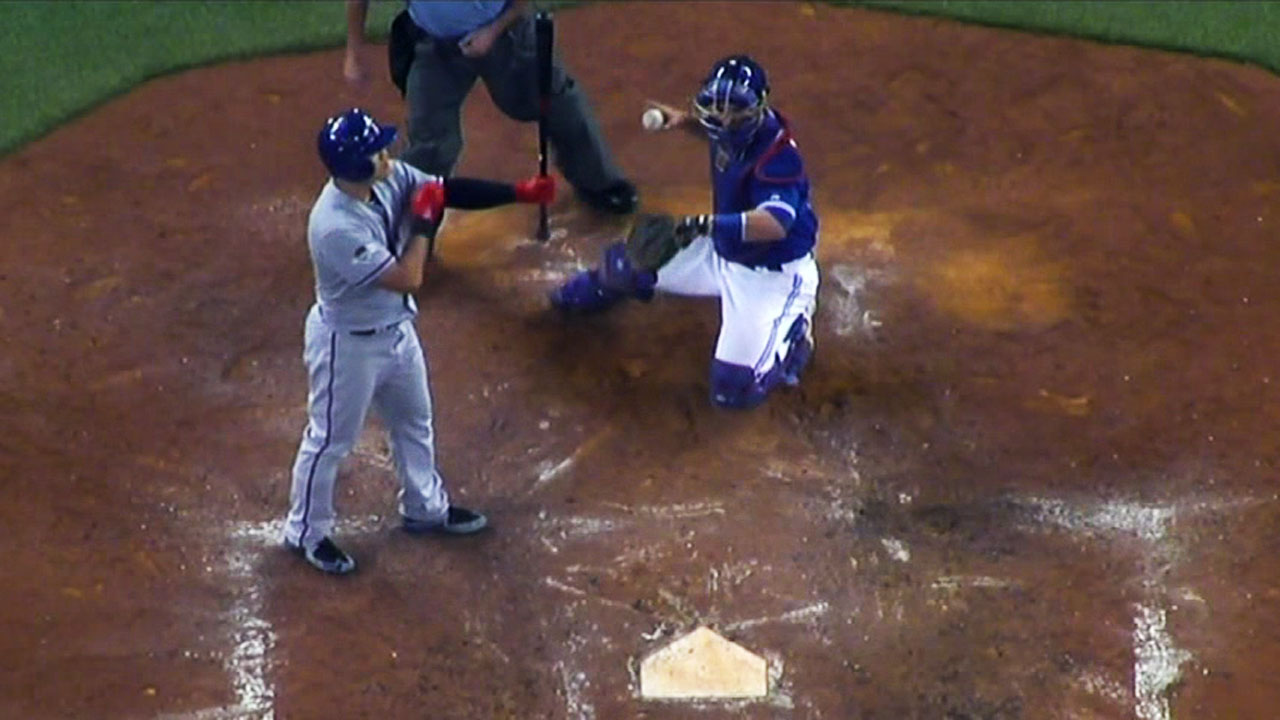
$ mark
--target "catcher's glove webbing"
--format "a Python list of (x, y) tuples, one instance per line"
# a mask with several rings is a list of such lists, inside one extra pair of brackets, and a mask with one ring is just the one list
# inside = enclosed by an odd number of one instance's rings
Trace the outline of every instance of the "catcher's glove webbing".
[(690, 244), (695, 237), (709, 233), (709, 216), (690, 216), (678, 220), (669, 214), (640, 214), (636, 218), (625, 240), (626, 256), (633, 268), (640, 271), (656, 271), (664, 265), (680, 250)]
[(640, 214), (635, 219), (625, 241), (626, 255), (634, 269), (644, 271), (655, 271), (667, 263), (681, 247), (676, 240), (676, 219), (669, 214)]

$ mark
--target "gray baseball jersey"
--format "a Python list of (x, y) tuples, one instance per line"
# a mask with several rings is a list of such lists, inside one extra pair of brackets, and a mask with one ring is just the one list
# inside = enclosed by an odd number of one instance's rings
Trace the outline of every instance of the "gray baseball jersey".
[(345, 194), (331, 181), (321, 190), (308, 221), (308, 241), (315, 269), (317, 299), (305, 321), (303, 358), (309, 372), (308, 421), (294, 462), (289, 511), (284, 528), (284, 540), (291, 545), (312, 548), (332, 532), (336, 518), (333, 497), (340, 463), (354, 448), (370, 407), (381, 415), (389, 435), (396, 474), (401, 484), (399, 511), (405, 519), (427, 522), (444, 521), (449, 507), (449, 497), (435, 463), (433, 416), (427, 365), (413, 321), (417, 310), (413, 296), (384, 288), (376, 281), (401, 255), (407, 238), (406, 207), (417, 186), (434, 178), (395, 160), (389, 177), (372, 185), (374, 200), (364, 201)]
[(358, 330), (383, 327), (415, 316), (417, 308), (414, 296), (389, 290), (378, 284), (377, 279), (400, 255), (408, 238), (404, 211), (414, 190), (432, 177), (404, 163), (392, 160), (393, 170), (389, 177), (373, 185), (374, 202), (361, 201), (342, 192), (331, 180), (324, 186), (310, 214), (307, 235), (316, 278), (316, 296), (324, 322), (337, 330)]

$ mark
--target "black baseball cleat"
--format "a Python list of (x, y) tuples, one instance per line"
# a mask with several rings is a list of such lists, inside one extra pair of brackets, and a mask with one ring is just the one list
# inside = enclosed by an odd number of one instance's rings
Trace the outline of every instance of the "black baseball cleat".
[(414, 534), (470, 535), (479, 532), (487, 527), (487, 519), (484, 515), (462, 507), (451, 505), (448, 509), (445, 519), (440, 521), (424, 521), (406, 517), (402, 518), (402, 528), (407, 532)]
[(340, 575), (348, 574), (354, 570), (356, 565), (354, 560), (333, 542), (329, 537), (325, 537), (312, 548), (304, 548), (291, 542), (286, 541), (285, 545), (292, 551), (305, 559), (309, 564), (325, 573)]
[(633, 212), (638, 204), (638, 194), (634, 185), (625, 179), (620, 179), (599, 190), (576, 189), (578, 196), (591, 207), (597, 210), (614, 214), (623, 215)]

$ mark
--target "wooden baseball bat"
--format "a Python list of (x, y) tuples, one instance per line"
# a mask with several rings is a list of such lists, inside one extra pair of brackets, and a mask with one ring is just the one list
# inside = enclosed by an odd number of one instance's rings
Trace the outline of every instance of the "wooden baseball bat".
[[(535, 27), (539, 100), (538, 131), (538, 148), (539, 174), (544, 177), (547, 175), (547, 148), (548, 144), (547, 127), (551, 90), (552, 56), (554, 45), (554, 26), (551, 12), (541, 9), (535, 16)], [(536, 236), (537, 240), (544, 242), (549, 241), (548, 209), (546, 203), (540, 204), (539, 221)]]

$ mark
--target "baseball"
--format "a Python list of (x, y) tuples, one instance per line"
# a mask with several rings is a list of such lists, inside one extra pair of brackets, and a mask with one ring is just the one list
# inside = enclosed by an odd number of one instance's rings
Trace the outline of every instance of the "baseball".
[(641, 119), (643, 128), (649, 131), (655, 131), (663, 128), (666, 123), (666, 117), (662, 110), (655, 108), (650, 108), (644, 112)]

